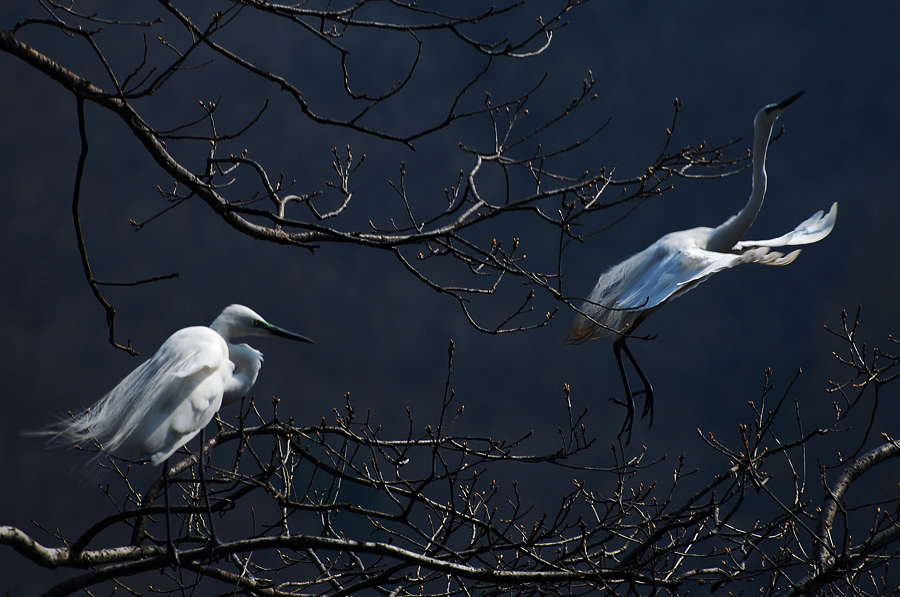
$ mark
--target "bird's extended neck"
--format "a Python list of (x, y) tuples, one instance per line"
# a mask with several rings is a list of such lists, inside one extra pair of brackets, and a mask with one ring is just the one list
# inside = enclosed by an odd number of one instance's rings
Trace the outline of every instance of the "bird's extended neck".
[(230, 343), (235, 334), (234, 327), (235, 329), (235, 323), (229, 318), (220, 316), (210, 324), (210, 328), (224, 338), (226, 342)]
[(739, 242), (751, 227), (762, 206), (766, 192), (767, 180), (765, 165), (768, 144), (774, 124), (774, 120), (770, 124), (763, 121), (755, 123), (754, 145), (752, 154), (753, 166), (752, 190), (748, 201), (744, 208), (738, 213), (713, 230), (707, 242), (706, 250), (721, 252), (728, 252)]

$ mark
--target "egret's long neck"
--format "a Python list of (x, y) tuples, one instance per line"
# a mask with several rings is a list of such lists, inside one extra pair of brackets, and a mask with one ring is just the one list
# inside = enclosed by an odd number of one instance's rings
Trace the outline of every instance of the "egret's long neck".
[(752, 154), (753, 168), (752, 189), (748, 202), (740, 212), (727, 220), (713, 231), (707, 242), (707, 250), (722, 252), (728, 252), (742, 239), (752, 225), (763, 204), (767, 182), (765, 167), (766, 155), (769, 141), (774, 124), (774, 119), (771, 123), (761, 122), (755, 125), (754, 145)]

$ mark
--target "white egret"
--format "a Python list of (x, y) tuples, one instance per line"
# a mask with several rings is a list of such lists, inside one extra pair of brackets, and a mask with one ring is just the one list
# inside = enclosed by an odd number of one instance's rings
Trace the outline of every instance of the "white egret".
[[(184, 328), (173, 333), (150, 359), (139, 366), (93, 406), (68, 420), (61, 421), (38, 433), (66, 443), (82, 443), (95, 441), (108, 453), (123, 457), (149, 458), (153, 465), (164, 464), (168, 526), (168, 458), (199, 433), (202, 441), (204, 429), (222, 406), (238, 401), (255, 384), (263, 359), (262, 353), (246, 344), (233, 344), (232, 338), (244, 336), (276, 336), (304, 342), (313, 342), (307, 338), (272, 325), (252, 310), (242, 305), (229, 305), (208, 327), (198, 326)], [(178, 561), (169, 529), (168, 548), (173, 559)], [(205, 492), (201, 447), (200, 478)]]
[[(801, 96), (801, 92), (779, 103), (766, 106), (755, 115), (752, 160), (752, 192), (743, 210), (717, 227), (700, 227), (667, 234), (642, 251), (605, 271), (600, 277), (589, 297), (583, 304), (565, 342), (572, 344), (581, 344), (591, 339), (617, 335), (613, 349), (624, 385), (628, 412), (620, 435), (627, 430), (630, 441), (635, 409), (634, 396), (646, 394), (642, 418), (649, 414), (652, 426), (653, 394), (652, 386), (626, 345), (626, 340), (647, 317), (670, 300), (689, 291), (715, 273), (745, 263), (759, 263), (769, 265), (788, 265), (799, 255), (799, 249), (785, 255), (769, 248), (815, 243), (829, 235), (836, 221), (837, 202), (825, 216), (821, 210), (782, 237), (759, 241), (741, 240), (753, 223), (763, 203), (767, 181), (765, 163), (767, 150), (775, 122), (788, 106)], [(624, 351), (645, 387), (637, 392), (631, 392), (621, 355)]]

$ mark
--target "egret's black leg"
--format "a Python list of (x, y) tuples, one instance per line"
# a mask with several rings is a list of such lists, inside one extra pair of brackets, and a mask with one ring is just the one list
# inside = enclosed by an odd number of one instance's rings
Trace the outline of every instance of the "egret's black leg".
[(176, 549), (172, 537), (172, 531), (169, 496), (169, 461), (166, 459), (163, 472), (164, 488), (165, 513), (167, 532), (167, 543), (166, 541), (168, 555), (172, 563), (173, 567), (180, 567), (180, 563)]
[[(630, 442), (635, 412), (634, 397), (640, 394), (645, 394), (644, 408), (642, 412), (642, 420), (649, 414), (650, 418), (649, 426), (652, 426), (653, 418), (653, 391), (652, 386), (633, 356), (626, 343), (627, 336), (620, 336), (613, 344), (613, 348), (625, 391), (626, 397), (625, 405), (627, 409), (626, 418), (618, 437), (627, 432), (626, 445)], [(631, 390), (621, 355), (623, 351), (637, 373), (644, 386), (642, 390), (635, 392)]]
[[(626, 336), (620, 336), (613, 344), (613, 350), (619, 369), (625, 392), (626, 401), (623, 403), (627, 409), (626, 417), (622, 428), (617, 437), (621, 437), (627, 430), (626, 445), (630, 443), (634, 419), (635, 407), (632, 393), (629, 385), (624, 365), (621, 356), (621, 352), (625, 344)], [(629, 354), (626, 349), (626, 354)]]
[[(621, 348), (625, 353), (639, 377), (645, 388), (633, 394), (633, 396), (645, 394), (644, 408), (642, 412), (642, 420), (649, 414), (650, 418), (648, 427), (652, 427), (653, 419), (653, 389), (651, 384), (632, 354), (625, 342), (626, 336), (621, 336)], [(620, 369), (624, 370), (622, 366), (621, 359), (619, 359)]]
[[(225, 544), (217, 537), (213, 520), (213, 515), (205, 478), (204, 462), (205, 444), (205, 429), (202, 429), (200, 433), (201, 447), (198, 462), (201, 488), (206, 504), (207, 513), (209, 521), (209, 527), (211, 536), (210, 541), (214, 557), (216, 548)], [(244, 570), (244, 566), (236, 554), (232, 553), (228, 556), (239, 570)]]

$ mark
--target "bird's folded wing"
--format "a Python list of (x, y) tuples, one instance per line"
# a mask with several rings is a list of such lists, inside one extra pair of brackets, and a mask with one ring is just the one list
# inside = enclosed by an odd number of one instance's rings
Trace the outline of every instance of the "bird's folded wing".
[(129, 404), (127, 417), (135, 428), (143, 420), (157, 416), (150, 413), (165, 413), (174, 410), (192, 389), (206, 377), (212, 374), (227, 361), (227, 348), (223, 339), (209, 328), (196, 327), (180, 330), (171, 336), (151, 359), (130, 375), (111, 392), (121, 394), (116, 400)]
[(829, 235), (835, 224), (837, 212), (837, 205), (835, 201), (827, 214), (823, 215), (823, 211), (819, 211), (796, 227), (793, 231), (776, 238), (758, 241), (750, 240), (738, 242), (735, 246), (736, 251), (752, 247), (781, 247), (815, 243)]
[(166, 373), (172, 378), (186, 378), (196, 374), (205, 369), (215, 370), (219, 368), (227, 357), (227, 353), (221, 352), (215, 344), (209, 344), (209, 345), (197, 347), (179, 354), (177, 361), (171, 363), (171, 368)]

